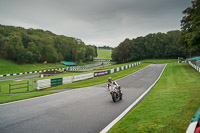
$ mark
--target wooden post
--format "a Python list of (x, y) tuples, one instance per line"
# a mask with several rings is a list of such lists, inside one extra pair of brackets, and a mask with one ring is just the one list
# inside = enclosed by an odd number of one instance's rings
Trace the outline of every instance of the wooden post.
[(29, 92), (29, 81), (27, 81), (27, 92)]
[(9, 95), (11, 92), (11, 84), (9, 84)]

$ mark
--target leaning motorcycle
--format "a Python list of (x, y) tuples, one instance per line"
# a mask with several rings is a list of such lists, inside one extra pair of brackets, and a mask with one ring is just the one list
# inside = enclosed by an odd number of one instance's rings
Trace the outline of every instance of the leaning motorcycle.
[(114, 103), (115, 102), (121, 100), (122, 100), (122, 92), (120, 88), (119, 86), (119, 88), (113, 87), (110, 91), (111, 96)]

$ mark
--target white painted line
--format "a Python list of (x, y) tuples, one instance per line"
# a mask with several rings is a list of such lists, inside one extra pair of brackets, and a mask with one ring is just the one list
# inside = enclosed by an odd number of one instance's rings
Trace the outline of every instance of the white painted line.
[(144, 93), (134, 102), (123, 112), (116, 118), (108, 125), (99, 133), (105, 133), (109, 131), (114, 125), (126, 115), (134, 106), (138, 104), (143, 97), (150, 91), (160, 78), (166, 66), (166, 63), (162, 71), (157, 79)]

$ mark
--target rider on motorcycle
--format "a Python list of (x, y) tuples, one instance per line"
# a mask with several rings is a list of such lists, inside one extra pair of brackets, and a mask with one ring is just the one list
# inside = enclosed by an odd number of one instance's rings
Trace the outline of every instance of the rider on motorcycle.
[(120, 87), (116, 81), (112, 81), (112, 77), (110, 77), (109, 76), (108, 81), (107, 87), (110, 92), (113, 91), (111, 89), (115, 88), (119, 90), (120, 92)]

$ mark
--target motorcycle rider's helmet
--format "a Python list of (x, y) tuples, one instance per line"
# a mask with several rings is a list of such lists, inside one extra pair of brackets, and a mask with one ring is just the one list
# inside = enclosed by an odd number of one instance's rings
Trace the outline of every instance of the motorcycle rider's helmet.
[(109, 77), (108, 79), (108, 83), (109, 81), (111, 84), (112, 80), (112, 77)]

